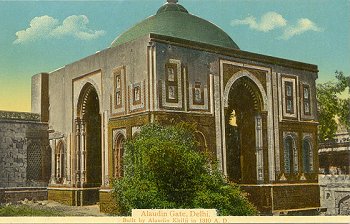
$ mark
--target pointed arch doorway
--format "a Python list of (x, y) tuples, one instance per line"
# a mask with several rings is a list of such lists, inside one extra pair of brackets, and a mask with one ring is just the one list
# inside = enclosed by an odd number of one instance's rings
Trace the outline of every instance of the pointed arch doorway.
[(77, 115), (75, 121), (75, 131), (76, 135), (75, 146), (75, 186), (79, 188), (95, 188), (97, 189), (86, 194), (82, 192), (78, 193), (76, 200), (79, 205), (96, 203), (98, 200), (98, 189), (102, 183), (102, 165), (101, 142), (101, 125), (100, 104), (98, 94), (96, 90), (92, 84), (89, 83), (85, 84), (80, 93), (77, 108)]
[(263, 120), (263, 102), (260, 90), (254, 82), (247, 76), (243, 76), (234, 81), (229, 90), (227, 101), (227, 106), (225, 109), (225, 124), (227, 163), (227, 174), (230, 180), (242, 184), (256, 184), (263, 181), (263, 132), (262, 128)]

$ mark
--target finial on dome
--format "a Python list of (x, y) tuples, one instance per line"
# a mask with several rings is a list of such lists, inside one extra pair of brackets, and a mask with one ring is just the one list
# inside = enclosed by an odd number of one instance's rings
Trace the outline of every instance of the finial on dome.
[(177, 0), (167, 0), (167, 3), (169, 3), (175, 4), (179, 1)]

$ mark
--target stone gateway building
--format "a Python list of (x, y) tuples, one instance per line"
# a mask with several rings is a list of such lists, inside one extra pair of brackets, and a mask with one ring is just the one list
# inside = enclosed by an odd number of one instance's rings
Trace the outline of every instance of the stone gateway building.
[(242, 51), (225, 32), (213, 24), (190, 13), (175, 0), (168, 0), (154, 15), (137, 24), (115, 39), (107, 49), (48, 73), (39, 74), (33, 77), (33, 91), (32, 112), (41, 114), (43, 119), (49, 123), (49, 135), (52, 159), (51, 176), (48, 192), (49, 199), (72, 205), (85, 205), (98, 202), (102, 211), (113, 209), (110, 180), (122, 176), (123, 142), (137, 134), (142, 125), (152, 122), (167, 124), (180, 121), (198, 123), (197, 135), (201, 150), (208, 150), (215, 154), (223, 173), (231, 180), (240, 184), (250, 195), (252, 200), (260, 211), (271, 214), (298, 211), (314, 211), (320, 207), (319, 199), (317, 143), (317, 128), (315, 82), (319, 68), (314, 65)]

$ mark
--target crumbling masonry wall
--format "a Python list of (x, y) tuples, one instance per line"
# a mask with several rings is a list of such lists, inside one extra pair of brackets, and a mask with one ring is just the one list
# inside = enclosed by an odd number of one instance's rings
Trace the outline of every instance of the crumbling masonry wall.
[[(48, 147), (48, 128), (47, 123), (40, 122), (40, 115), (31, 113), (25, 113), (0, 111), (0, 192), (0, 202), (7, 201), (20, 200), (26, 198), (43, 198), (48, 193), (33, 194), (34, 189), (41, 191), (47, 187), (50, 173), (50, 150)], [(22, 196), (18, 198), (21, 194)]]

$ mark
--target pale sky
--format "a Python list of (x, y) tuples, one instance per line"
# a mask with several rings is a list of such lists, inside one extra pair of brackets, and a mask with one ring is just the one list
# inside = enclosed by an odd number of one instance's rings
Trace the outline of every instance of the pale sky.
[[(31, 76), (41, 72), (48, 72), (107, 48), (116, 37), (136, 23), (155, 13), (166, 0), (79, 1), (0, 1), (0, 110), (19, 111), (30, 111), (30, 100)], [(350, 0), (178, 0), (189, 12), (212, 22), (226, 31), (242, 50), (319, 65), (319, 78), (318, 83), (334, 79), (334, 71), (339, 70), (350, 76)]]

